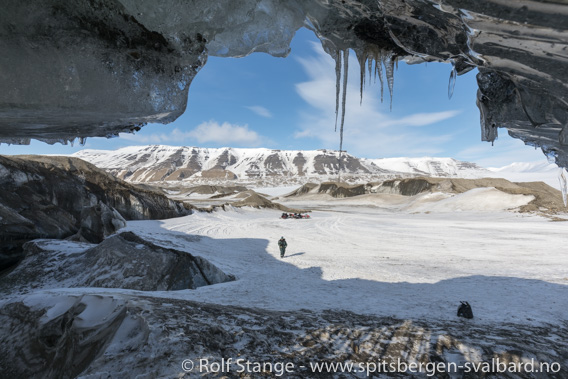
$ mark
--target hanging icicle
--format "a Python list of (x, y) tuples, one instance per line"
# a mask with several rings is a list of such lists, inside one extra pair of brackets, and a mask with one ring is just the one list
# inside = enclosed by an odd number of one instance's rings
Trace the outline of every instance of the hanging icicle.
[(348, 69), (349, 49), (345, 49), (343, 52), (343, 80), (342, 105), (342, 109), (340, 129), (340, 150), (342, 150), (343, 136), (344, 121), (345, 117), (346, 99), (347, 88), (348, 78)]
[(375, 83), (376, 81), (376, 77), (378, 76), (380, 81), (381, 99), (381, 103), (383, 103), (384, 95), (384, 86), (383, 77), (382, 66), (383, 58), (382, 53), (379, 52), (375, 57)]
[(370, 87), (371, 83), (371, 79), (373, 75), (373, 69), (372, 71), (373, 61), (373, 57), (369, 56), (367, 57), (368, 73), (368, 84)]
[[(360, 66), (360, 103), (362, 106), (363, 90), (365, 86), (365, 79), (366, 71), (368, 71), (369, 86), (371, 83), (371, 77), (374, 71), (374, 80), (376, 84), (376, 77), (379, 77), (381, 89), (381, 102), (383, 102), (384, 96), (384, 84), (382, 68), (384, 64), (386, 79), (390, 95), (390, 108), (392, 112), (392, 106), (394, 87), (394, 72), (395, 64), (398, 69), (398, 62), (393, 53), (389, 52), (385, 53), (382, 50), (374, 49), (369, 50), (365, 49), (361, 51), (356, 51), (357, 59)], [(336, 76), (336, 110), (335, 131), (337, 131), (338, 120), (340, 119), (339, 169), (338, 180), (340, 180), (340, 173), (343, 167), (343, 137), (346, 109), (346, 103), (348, 76), (349, 48), (342, 50), (336, 50), (334, 55)], [(373, 71), (373, 61), (376, 66)], [(339, 113), (341, 113), (341, 117), (339, 119)], [(341, 103), (339, 101), (341, 94)]]
[(339, 102), (341, 83), (341, 52), (342, 51), (338, 50), (336, 51), (335, 60), (336, 84), (336, 107), (335, 116), (336, 114), (335, 123), (335, 131), (337, 131), (338, 112), (339, 108)]
[[(341, 112), (340, 131), (340, 144), (339, 151), (340, 149), (339, 162), (339, 173), (342, 168), (342, 152), (343, 138), (344, 124), (346, 109), (347, 84), (348, 82), (348, 69), (349, 51), (350, 50), (346, 49), (342, 51), (343, 53), (343, 62), (341, 62), (341, 53), (339, 50), (337, 53), (336, 64), (336, 131), (337, 129), (337, 116), (339, 112), (339, 98), (340, 88), (342, 88)], [(343, 74), (343, 78), (342, 85), (340, 86), (341, 71)], [(343, 66), (340, 64), (343, 63)]]
[(562, 194), (563, 200), (565, 207), (568, 207), (568, 173), (565, 168), (560, 168), (559, 177), (560, 187)]
[(395, 62), (393, 59), (393, 54), (389, 53), (384, 57), (384, 61), (386, 77), (390, 95), (390, 110), (392, 111), (393, 90), (394, 82), (394, 66)]
[(362, 105), (363, 93), (364, 86), (365, 80), (365, 69), (366, 71), (365, 63), (366, 59), (367, 61), (367, 56), (366, 52), (362, 51), (364, 52), (356, 52), (358, 63), (359, 61), (360, 71), (360, 105)]
[(448, 89), (448, 98), (451, 99), (453, 95), (456, 81), (457, 75), (456, 67), (455, 66), (453, 62), (452, 64), (452, 69), (449, 80)]

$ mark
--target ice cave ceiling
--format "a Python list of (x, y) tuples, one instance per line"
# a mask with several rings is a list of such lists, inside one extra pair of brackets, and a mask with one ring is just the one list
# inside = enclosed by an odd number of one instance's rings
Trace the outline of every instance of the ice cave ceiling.
[(3, 0), (0, 19), (0, 142), (26, 143), (33, 137), (50, 143), (92, 136), (111, 136), (123, 131), (135, 130), (150, 122), (170, 123), (185, 111), (190, 83), (209, 56), (238, 57), (255, 52), (265, 52), (275, 56), (286, 56), (295, 31), (304, 26), (314, 31), (341, 71), (342, 59), (349, 48), (356, 53), (363, 70), (383, 70), (386, 78), (395, 61), (403, 59), (414, 63), (440, 61), (453, 63), (457, 75), (479, 67), (477, 103), (480, 113), (482, 140), (494, 141), (498, 128), (506, 127), (512, 136), (538, 147), (564, 167), (568, 166), (568, 3), (564, 0), (516, 1), (504, 0), (136, 0), (50, 0), (35, 1)]

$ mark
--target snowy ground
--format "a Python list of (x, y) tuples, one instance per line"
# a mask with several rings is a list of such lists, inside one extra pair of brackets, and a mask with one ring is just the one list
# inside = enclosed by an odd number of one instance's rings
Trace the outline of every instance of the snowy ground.
[[(156, 243), (184, 250), (206, 258), (226, 272), (237, 276), (238, 281), (187, 291), (160, 293), (155, 295), (222, 304), (278, 310), (314, 309), (342, 309), (358, 313), (409, 319), (430, 319), (443, 320), (454, 318), (460, 300), (467, 300), (473, 307), (476, 323), (498, 323), (509, 322), (526, 324), (555, 323), (568, 319), (568, 257), (565, 253), (566, 224), (531, 215), (496, 210), (524, 203), (522, 196), (498, 195), (489, 189), (431, 203), (426, 198), (400, 206), (402, 200), (389, 195), (368, 200), (316, 200), (285, 202), (290, 206), (316, 209), (309, 220), (281, 220), (277, 211), (247, 208), (198, 214), (170, 220), (129, 222), (128, 229)], [(280, 259), (277, 242), (281, 235), (287, 238), (288, 248), (285, 259)], [(201, 236), (197, 242), (187, 242), (186, 234)]]
[[(568, 257), (565, 253), (565, 222), (505, 210), (529, 202), (531, 197), (504, 194), (488, 187), (456, 195), (429, 194), (409, 198), (396, 195), (367, 195), (349, 199), (309, 196), (283, 201), (285, 205), (313, 209), (310, 220), (280, 219), (280, 211), (246, 208), (222, 210), (166, 220), (129, 222), (127, 228), (154, 243), (204, 257), (238, 280), (191, 290), (153, 292), (106, 288), (58, 288), (65, 284), (55, 281), (5, 291), (0, 302), (0, 365), (13, 377), (65, 377), (169, 377), (186, 378), (223, 376), (203, 374), (209, 369), (186, 368), (181, 362), (206, 360), (218, 363), (227, 358), (269, 363), (284, 362), (294, 367), (288, 378), (326, 378), (409, 377), (408, 372), (399, 368), (386, 375), (348, 369), (331, 368), (321, 371), (312, 365), (325, 362), (365, 365), (397, 361), (430, 364), (441, 362), (457, 366), (447, 378), (487, 377), (466, 371), (466, 364), (489, 364), (494, 361), (554, 364), (556, 369), (536, 377), (526, 368), (505, 377), (516, 378), (567, 378), (568, 359), (566, 336), (568, 332)], [(53, 241), (50, 247), (70, 256), (92, 245), (66, 241)], [(472, 305), (475, 319), (467, 320), (456, 317), (457, 306), (464, 299)], [(285, 258), (280, 259), (277, 242), (284, 235), (290, 244)], [(415, 377), (430, 377), (432, 373), (422, 369)], [(264, 372), (247, 377), (266, 377)], [(233, 367), (230, 377), (239, 377)], [(81, 349), (76, 350), (76, 341), (81, 341)]]

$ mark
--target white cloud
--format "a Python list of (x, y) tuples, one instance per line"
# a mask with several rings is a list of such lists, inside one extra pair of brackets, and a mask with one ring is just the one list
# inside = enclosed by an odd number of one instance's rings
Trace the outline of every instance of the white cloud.
[(458, 115), (462, 111), (451, 110), (453, 111), (446, 111), (430, 113), (420, 113), (414, 114), (398, 119), (389, 120), (383, 123), (382, 127), (389, 126), (424, 126), (433, 124), (453, 117)]
[(263, 116), (261, 117), (271, 118), (273, 117), (271, 112), (267, 109), (264, 107), (256, 105), (257, 106), (247, 106), (246, 108), (252, 111), (258, 115)]
[(213, 143), (230, 145), (253, 146), (260, 146), (263, 140), (256, 132), (249, 129), (247, 125), (241, 126), (228, 123), (227, 122), (220, 124), (215, 121), (209, 121), (201, 124), (191, 131), (186, 133), (187, 136), (193, 138), (199, 143)]
[[(417, 113), (398, 118), (380, 111), (380, 90), (365, 91), (362, 103), (360, 103), (359, 66), (355, 58), (351, 57), (348, 83), (344, 135), (344, 149), (355, 155), (376, 158), (386, 156), (419, 155), (433, 155), (441, 153), (445, 150), (443, 145), (449, 143), (455, 136), (449, 133), (434, 135), (431, 130), (423, 131), (415, 127), (432, 125), (456, 116), (462, 111), (456, 110), (438, 110), (428, 113)], [(334, 132), (336, 96), (335, 62), (327, 55), (319, 45), (314, 43), (315, 56), (298, 59), (309, 79), (308, 81), (296, 84), (296, 92), (312, 108), (300, 115), (299, 129), (295, 134), (296, 138), (317, 138), (326, 146), (339, 148), (339, 133)], [(385, 101), (388, 101), (388, 90), (385, 83)], [(342, 114), (338, 114), (338, 130)]]
[(154, 144), (173, 143), (179, 145), (192, 141), (201, 144), (209, 143), (222, 144), (229, 146), (246, 146), (255, 147), (261, 145), (262, 142), (271, 143), (260, 136), (254, 131), (249, 129), (247, 125), (241, 126), (232, 124), (225, 122), (220, 124), (214, 120), (202, 123), (192, 130), (188, 131), (183, 131), (178, 128), (173, 129), (170, 133), (164, 133), (144, 134), (143, 132), (135, 134), (125, 133), (121, 133), (120, 137), (130, 141), (142, 144)]
[(172, 139), (170, 135), (162, 133), (163, 134), (154, 134), (146, 135), (142, 133), (137, 133), (133, 134), (129, 133), (120, 133), (120, 138), (138, 143), (147, 144), (158, 144), (168, 142)]

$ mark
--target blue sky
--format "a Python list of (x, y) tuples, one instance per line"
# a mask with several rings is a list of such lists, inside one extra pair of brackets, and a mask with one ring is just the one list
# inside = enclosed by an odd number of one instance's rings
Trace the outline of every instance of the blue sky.
[[(0, 154), (69, 154), (85, 148), (96, 149), (114, 149), (131, 145), (163, 144), (208, 147), (264, 147), (278, 149), (339, 149), (339, 133), (334, 131), (335, 121), (335, 79), (334, 62), (322, 49), (319, 41), (309, 30), (301, 29), (292, 42), (290, 55), (286, 58), (276, 58), (259, 52), (244, 58), (222, 58), (212, 57), (192, 82), (189, 92), (188, 107), (184, 115), (171, 124), (149, 124), (136, 134), (125, 134), (113, 139), (89, 138), (85, 146), (48, 145), (34, 140), (29, 146), (0, 146)], [(475, 104), (476, 91), (475, 70), (458, 78), (452, 98), (448, 100), (448, 85), (451, 68), (450, 64), (429, 64), (409, 65), (400, 61), (394, 75), (394, 92), (391, 111), (388, 90), (385, 84), (384, 100), (381, 104), (379, 83), (366, 86), (361, 106), (359, 94), (359, 66), (351, 52), (345, 123), (344, 149), (356, 156), (369, 158), (438, 156), (449, 157), (478, 163), (486, 167), (501, 166), (520, 161), (546, 161), (543, 154), (508, 136), (505, 129), (499, 129), (499, 138), (494, 145), (480, 141), (479, 112)]]

